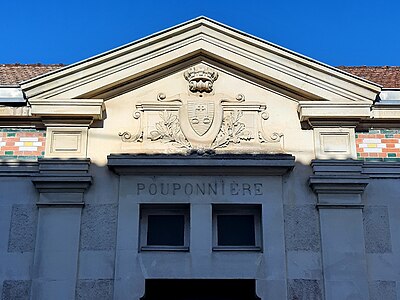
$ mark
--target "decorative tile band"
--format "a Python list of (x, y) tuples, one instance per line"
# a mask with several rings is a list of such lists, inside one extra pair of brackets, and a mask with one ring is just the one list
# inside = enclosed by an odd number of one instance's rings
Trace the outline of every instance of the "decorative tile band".
[(44, 157), (46, 134), (45, 130), (26, 129), (12, 128), (4, 128), (0, 130), (0, 159), (4, 159), (35, 160), (40, 157)]
[(358, 159), (369, 161), (400, 161), (400, 130), (393, 130), (382, 129), (378, 130), (369, 130), (369, 132), (362, 132), (356, 133), (356, 143), (357, 155)]

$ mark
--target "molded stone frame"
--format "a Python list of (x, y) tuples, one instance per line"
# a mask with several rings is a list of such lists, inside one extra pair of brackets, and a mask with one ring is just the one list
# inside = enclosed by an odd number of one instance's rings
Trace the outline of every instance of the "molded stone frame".
[(64, 157), (85, 158), (87, 155), (87, 143), (88, 127), (47, 127), (46, 137), (47, 135), (46, 150), (45, 155), (47, 158), (58, 157)]
[[(262, 226), (261, 222), (262, 218), (262, 205), (247, 205), (215, 204), (212, 209), (213, 211), (213, 251), (262, 251), (263, 247), (262, 236)], [(255, 246), (222, 246), (218, 244), (218, 226), (217, 217), (221, 215), (236, 215), (241, 216), (246, 215), (250, 215), (254, 216)]]
[[(140, 251), (189, 251), (190, 241), (190, 209), (189, 205), (181, 204), (174, 205), (174, 204), (161, 205), (155, 204), (145, 204), (140, 206)], [(153, 246), (147, 244), (148, 228), (148, 215), (184, 215), (184, 246)]]
[(317, 159), (356, 159), (355, 132), (354, 128), (322, 128), (316, 127), (318, 128), (314, 128), (314, 135), (315, 155)]

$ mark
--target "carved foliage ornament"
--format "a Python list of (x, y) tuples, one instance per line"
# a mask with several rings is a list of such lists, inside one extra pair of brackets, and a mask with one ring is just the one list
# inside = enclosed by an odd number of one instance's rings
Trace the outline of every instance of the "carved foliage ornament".
[[(155, 123), (155, 130), (150, 131), (145, 137), (151, 141), (160, 141), (192, 151), (204, 152), (227, 146), (231, 144), (237, 144), (243, 141), (249, 141), (255, 138), (254, 134), (246, 128), (246, 123), (242, 121), (244, 113), (239, 104), (245, 101), (244, 94), (238, 94), (235, 98), (222, 94), (215, 94), (214, 89), (214, 83), (218, 78), (218, 72), (205, 65), (201, 64), (190, 68), (182, 74), (189, 84), (189, 92), (168, 97), (163, 93), (158, 94), (157, 99), (160, 106), (159, 121)], [(268, 119), (268, 114), (265, 110), (265, 105), (252, 105), (260, 108), (252, 110), (259, 113), (260, 122), (258, 133), (259, 143), (279, 143), (283, 134), (275, 133), (270, 136), (265, 136), (262, 121)], [(133, 117), (138, 120), (140, 129), (135, 135), (127, 131), (119, 134), (123, 142), (142, 142), (144, 134), (140, 120), (144, 111), (139, 108), (144, 105), (137, 105), (138, 110)], [(231, 103), (237, 108), (228, 110), (224, 109), (224, 103)], [(173, 110), (171, 105), (178, 109)], [(250, 103), (247, 107), (251, 107)]]

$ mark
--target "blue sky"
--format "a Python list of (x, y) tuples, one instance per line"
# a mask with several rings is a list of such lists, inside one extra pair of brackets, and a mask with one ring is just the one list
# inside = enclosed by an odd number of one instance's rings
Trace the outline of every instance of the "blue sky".
[(211, 0), (181, 1), (174, 0), (158, 1), (113, 0), (108, 1), (80, 0), (53, 1), (45, 0), (3, 0), (1, 4), (0, 33), (0, 63), (61, 63), (68, 64), (76, 62), (202, 15), (236, 28), (333, 66), (344, 65), (400, 65), (400, 0), (333, 0), (303, 0), (225, 1)]

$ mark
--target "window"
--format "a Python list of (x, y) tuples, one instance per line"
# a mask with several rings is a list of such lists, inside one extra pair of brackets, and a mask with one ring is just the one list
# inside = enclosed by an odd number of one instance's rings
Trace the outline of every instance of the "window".
[(161, 251), (189, 251), (189, 205), (167, 205), (161, 204), (159, 205), (141, 205), (140, 215), (140, 250), (144, 251), (148, 250)]
[(213, 205), (213, 251), (226, 250), (242, 250), (261, 251), (261, 205)]

